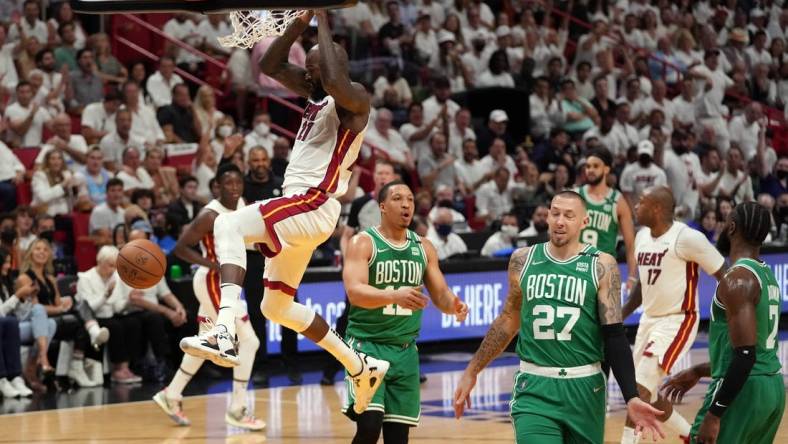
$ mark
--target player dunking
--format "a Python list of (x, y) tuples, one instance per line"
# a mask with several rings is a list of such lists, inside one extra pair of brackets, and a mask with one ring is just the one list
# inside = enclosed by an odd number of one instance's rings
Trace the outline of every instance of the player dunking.
[[(326, 11), (321, 11), (305, 12), (288, 26), (283, 35), (274, 40), (260, 62), (261, 70), (297, 94), (308, 99), (284, 179), (283, 196), (256, 203), (232, 213), (220, 215), (215, 221), (214, 232), (221, 279), (221, 303), (216, 327), (198, 336), (182, 339), (181, 346), (187, 353), (210, 359), (220, 365), (235, 366), (239, 363), (235, 342), (235, 307), (238, 303), (246, 270), (245, 242), (255, 242), (266, 257), (264, 276), (264, 295), (261, 307), (264, 316), (309, 338), (337, 358), (348, 371), (356, 393), (355, 412), (362, 413), (385, 376), (389, 363), (355, 352), (316, 312), (292, 300), (315, 248), (329, 238), (336, 226), (341, 206), (336, 198), (345, 193), (367, 127), (370, 110), (369, 96), (362, 85), (350, 82), (348, 57), (343, 48), (333, 42)], [(314, 13), (318, 21), (318, 46), (308, 52), (305, 70), (287, 62), (290, 47), (307, 27)]]
[(782, 296), (779, 283), (770, 267), (759, 258), (761, 245), (770, 231), (771, 213), (758, 203), (748, 202), (736, 206), (728, 216), (718, 244), (723, 253), (729, 251), (733, 264), (720, 281), (711, 305), (711, 318), (709, 326), (709, 347), (710, 361), (681, 372), (665, 383), (663, 394), (676, 402), (703, 377), (711, 376), (712, 380), (691, 430), (691, 442), (701, 444), (728, 443), (771, 444), (775, 439), (785, 408), (785, 390), (778, 351), (778, 333)]
[[(644, 311), (639, 324), (633, 353), (636, 369), (636, 378), (641, 398), (665, 413), (660, 419), (671, 429), (685, 439), (689, 436), (690, 425), (672, 406), (670, 402), (658, 395), (658, 387), (663, 378), (671, 372), (672, 366), (689, 351), (696, 336), (699, 322), (697, 290), (699, 267), (719, 280), (725, 271), (724, 258), (703, 234), (681, 222), (673, 220), (675, 202), (671, 190), (665, 187), (648, 188), (636, 206), (637, 220), (643, 227), (638, 233), (635, 240), (635, 253), (638, 263), (640, 279), (623, 308), (623, 320), (633, 313), (638, 306), (643, 305)], [(622, 444), (632, 444), (638, 441), (632, 424), (629, 420), (622, 435)]]
[(622, 323), (620, 299), (621, 282), (617, 263), (612, 256), (580, 241), (580, 232), (589, 222), (582, 197), (574, 191), (562, 191), (552, 199), (548, 221), (550, 241), (516, 250), (509, 263), (509, 293), (503, 310), (493, 323), (464, 373), (454, 395), (455, 415), (459, 418), (470, 403), (470, 395), (478, 375), (518, 335), (517, 352), (521, 359), (520, 370), (516, 376), (510, 405), (517, 443), (543, 444), (584, 442), (603, 443), (607, 396), (606, 379), (601, 369), (603, 359), (610, 365), (622, 391), (629, 413), (639, 428), (650, 431), (653, 436), (663, 435), (657, 416), (662, 413), (638, 398), (632, 356)]
[[(401, 180), (384, 185), (377, 196), (382, 222), (356, 235), (350, 240), (344, 260), (343, 279), (350, 303), (346, 339), (357, 350), (390, 362), (391, 366), (380, 389), (376, 393), (367, 411), (358, 416), (346, 408), (344, 412), (358, 424), (353, 444), (377, 444), (382, 429), (385, 444), (404, 444), (408, 442), (409, 427), (418, 425), (420, 417), (420, 385), (419, 359), (415, 341), (421, 327), (421, 318), (428, 301), (420, 289), (425, 284), (436, 307), (444, 313), (455, 315), (458, 322), (465, 321), (468, 308), (448, 287), (439, 267), (437, 253), (431, 242), (408, 229), (415, 210), (413, 192)], [(347, 405), (354, 404), (353, 389), (349, 387)]]
[[(241, 197), (243, 190), (243, 176), (239, 168), (233, 164), (226, 164), (219, 167), (216, 176), (220, 188), (220, 197), (209, 202), (196, 218), (186, 229), (178, 240), (174, 253), (180, 258), (190, 263), (199, 265), (193, 280), (194, 293), (199, 303), (198, 320), (202, 328), (210, 326), (216, 319), (220, 301), (219, 282), (219, 272), (214, 243), (214, 222), (218, 215), (229, 213), (246, 205)], [(226, 413), (225, 420), (229, 425), (250, 430), (263, 430), (265, 423), (248, 412), (246, 405), (246, 396), (255, 354), (260, 344), (250, 323), (244, 306), (240, 304), (235, 320), (239, 342), (239, 357), (240, 365), (233, 369), (233, 379), (231, 403)], [(169, 385), (155, 395), (153, 399), (171, 419), (179, 425), (186, 426), (191, 423), (182, 410), (182, 391), (202, 365), (205, 360), (185, 353), (180, 366)], [(199, 243), (202, 256), (191, 248)]]

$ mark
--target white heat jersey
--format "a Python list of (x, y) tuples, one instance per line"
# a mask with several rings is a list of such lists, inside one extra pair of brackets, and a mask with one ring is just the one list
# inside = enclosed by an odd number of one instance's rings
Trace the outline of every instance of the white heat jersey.
[(689, 227), (682, 222), (674, 221), (670, 229), (658, 238), (652, 238), (649, 227), (644, 227), (637, 233), (635, 241), (635, 251), (642, 293), (642, 304), (646, 315), (653, 317), (684, 313), (698, 310), (697, 301), (698, 266), (710, 275), (718, 271), (724, 263), (724, 258), (702, 233)]
[(298, 131), (285, 175), (283, 186), (284, 194), (288, 196), (304, 192), (310, 188), (316, 188), (335, 198), (342, 196), (346, 191), (351, 175), (351, 170), (358, 157), (367, 126), (358, 134), (341, 126), (334, 98), (327, 95), (323, 100), (316, 102), (309, 100), (304, 111), (300, 127)]

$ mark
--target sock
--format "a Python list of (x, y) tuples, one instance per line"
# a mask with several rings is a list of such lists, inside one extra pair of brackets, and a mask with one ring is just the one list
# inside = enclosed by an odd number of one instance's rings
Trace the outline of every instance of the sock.
[(235, 322), (236, 318), (236, 310), (235, 308), (240, 301), (240, 297), (242, 289), (239, 285), (231, 283), (225, 283), (221, 285), (221, 300), (216, 323), (218, 325), (224, 326), (231, 336), (235, 336), (236, 330)]
[(259, 341), (249, 321), (238, 320), (237, 323), (238, 328), (239, 348), (238, 352), (240, 364), (233, 368), (233, 388), (231, 400), (230, 411), (236, 412), (242, 407), (247, 405), (248, 382), (251, 376), (255, 355), (259, 345)]
[(668, 427), (676, 432), (681, 436), (689, 436), (691, 428), (691, 426), (686, 420), (679, 412), (674, 409), (672, 413), (664, 423)]
[(635, 429), (625, 425), (624, 430), (622, 435), (621, 444), (639, 444), (639, 436), (635, 436)]
[(317, 345), (329, 352), (345, 367), (350, 375), (357, 375), (364, 369), (358, 354), (332, 329), (329, 330), (325, 337), (318, 342)]
[(232, 388), (231, 403), (229, 409), (231, 412), (235, 412), (239, 411), (242, 407), (246, 406), (246, 397), (248, 390), (248, 380), (240, 380), (233, 378)]
[(97, 322), (93, 322), (87, 326), (87, 330), (91, 338), (95, 337), (96, 336), (100, 333), (100, 327)]
[(202, 365), (205, 359), (203, 359), (192, 356), (188, 354), (184, 354), (181, 365), (174, 375), (172, 380), (166, 389), (166, 397), (173, 400), (180, 400), (182, 397), (182, 391)]

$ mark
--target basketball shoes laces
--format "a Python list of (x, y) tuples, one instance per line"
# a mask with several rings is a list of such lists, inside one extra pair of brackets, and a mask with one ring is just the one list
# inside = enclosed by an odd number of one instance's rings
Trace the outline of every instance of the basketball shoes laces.
[(389, 362), (377, 359), (360, 352), (357, 354), (361, 360), (363, 368), (357, 375), (348, 377), (352, 385), (352, 389), (354, 392), (354, 401), (353, 410), (358, 414), (363, 413), (367, 408), (377, 390), (380, 386), (390, 366)]
[(185, 337), (181, 340), (180, 345), (181, 349), (186, 353), (193, 356), (209, 360), (222, 367), (234, 367), (240, 365), (240, 360), (238, 354), (238, 349), (237, 338), (233, 338), (227, 331), (226, 327), (222, 325), (214, 325), (210, 319), (205, 319), (200, 332), (197, 336)]

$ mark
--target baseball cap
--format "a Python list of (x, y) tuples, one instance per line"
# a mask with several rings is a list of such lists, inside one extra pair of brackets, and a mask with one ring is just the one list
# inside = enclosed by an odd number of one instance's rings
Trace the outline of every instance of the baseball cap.
[(638, 156), (644, 154), (646, 154), (653, 158), (654, 152), (655, 149), (653, 143), (649, 140), (641, 140), (637, 145), (637, 152)]
[(452, 32), (444, 29), (439, 32), (438, 37), (438, 43), (441, 44), (448, 42), (455, 42), (456, 40), (455, 34)]
[(498, 123), (504, 122), (508, 122), (509, 119), (507, 113), (503, 110), (498, 109), (491, 111), (491, 112), (489, 116), (489, 120)]
[(510, 27), (506, 25), (501, 25), (503, 26), (498, 27), (496, 31), (496, 36), (499, 37), (503, 37), (509, 35), (511, 35), (511, 29)]

